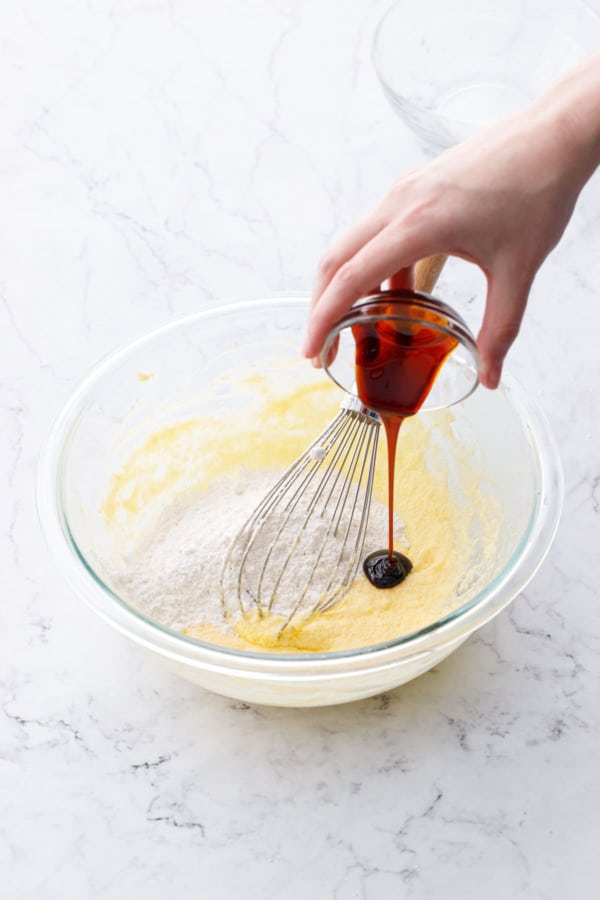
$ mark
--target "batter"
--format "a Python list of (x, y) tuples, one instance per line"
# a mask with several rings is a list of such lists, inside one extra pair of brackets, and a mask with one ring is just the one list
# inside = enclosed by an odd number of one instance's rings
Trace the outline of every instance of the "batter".
[[(104, 520), (125, 552), (109, 566), (106, 576), (118, 593), (149, 617), (201, 641), (242, 649), (289, 653), (319, 653), (354, 649), (392, 640), (432, 625), (474, 596), (493, 562), (498, 513), (495, 503), (473, 475), (467, 452), (457, 445), (452, 432), (452, 411), (423, 415), (405, 421), (398, 443), (396, 505), (396, 548), (410, 556), (414, 569), (402, 584), (388, 590), (378, 590), (360, 573), (343, 600), (325, 613), (296, 618), (281, 632), (282, 617), (251, 612), (224, 616), (219, 593), (220, 565), (230, 541), (279, 473), (301, 453), (339, 409), (340, 391), (323, 378), (284, 396), (273, 397), (266, 382), (254, 375), (245, 386), (262, 399), (250, 417), (238, 416), (235, 422), (207, 417), (191, 418), (155, 430), (111, 478), (103, 508)], [(384, 447), (380, 448), (374, 490), (374, 511), (365, 554), (386, 544), (387, 473)]]

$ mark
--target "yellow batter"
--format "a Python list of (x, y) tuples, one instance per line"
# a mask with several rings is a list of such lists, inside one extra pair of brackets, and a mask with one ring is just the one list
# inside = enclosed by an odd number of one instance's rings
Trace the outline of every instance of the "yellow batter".
[[(409, 547), (398, 546), (413, 562), (413, 571), (396, 589), (376, 590), (361, 573), (344, 599), (327, 612), (293, 621), (282, 633), (280, 617), (252, 613), (236, 621), (198, 621), (185, 629), (185, 633), (201, 640), (237, 648), (290, 653), (337, 651), (377, 644), (420, 630), (452, 612), (476, 593), (493, 558), (498, 516), (494, 500), (483, 492), (470, 467), (467, 453), (453, 444), (451, 411), (446, 411), (427, 422), (428, 413), (405, 422), (399, 435), (395, 506), (405, 524)], [(205, 490), (244, 466), (268, 468), (278, 473), (299, 455), (337, 412), (341, 393), (324, 378), (284, 396), (273, 397), (265, 383), (255, 376), (245, 386), (261, 398), (259, 410), (234, 422), (221, 419), (191, 418), (157, 429), (127, 460), (111, 480), (103, 508), (105, 523), (132, 546), (152, 527), (153, 518), (176, 496), (190, 490)], [(373, 499), (387, 504), (386, 454), (381, 440)], [(387, 546), (387, 534), (382, 532), (379, 547), (366, 547), (365, 552)], [(451, 466), (444, 447), (453, 446)]]

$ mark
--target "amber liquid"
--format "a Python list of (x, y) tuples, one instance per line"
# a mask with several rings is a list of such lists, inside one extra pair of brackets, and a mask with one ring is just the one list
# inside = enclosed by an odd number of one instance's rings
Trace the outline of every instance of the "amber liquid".
[[(424, 402), (444, 361), (457, 344), (456, 340), (429, 326), (427, 320), (434, 324), (442, 319), (435, 312), (419, 311), (419, 322), (378, 321), (354, 325), (352, 329), (356, 344), (356, 371), (357, 393), (364, 404), (378, 413), (383, 422), (387, 440), (388, 478), (388, 506), (389, 510), (387, 555), (390, 567), (398, 570), (398, 584), (406, 575), (400, 564), (403, 560), (410, 564), (406, 558), (394, 552), (393, 519), (396, 451), (399, 431), (404, 419), (415, 414)], [(375, 585), (388, 587), (392, 584)], [(386, 551), (377, 551), (381, 556)]]

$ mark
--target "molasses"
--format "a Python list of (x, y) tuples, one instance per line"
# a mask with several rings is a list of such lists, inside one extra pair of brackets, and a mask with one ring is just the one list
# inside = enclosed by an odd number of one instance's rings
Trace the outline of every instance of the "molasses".
[[(352, 329), (356, 344), (355, 356), (357, 393), (363, 403), (378, 413), (386, 431), (388, 457), (388, 549), (377, 551), (366, 558), (363, 567), (368, 579), (377, 587), (386, 588), (402, 582), (412, 568), (410, 560), (393, 550), (393, 515), (396, 447), (399, 430), (405, 418), (415, 414), (424, 402), (444, 361), (458, 342), (439, 328), (443, 318), (433, 311), (421, 309), (416, 302), (414, 309), (404, 307), (401, 318), (383, 318), (353, 325)], [(377, 310), (379, 316), (394, 316), (394, 290), (381, 295)], [(401, 272), (390, 282), (396, 290), (400, 288), (405, 272)]]

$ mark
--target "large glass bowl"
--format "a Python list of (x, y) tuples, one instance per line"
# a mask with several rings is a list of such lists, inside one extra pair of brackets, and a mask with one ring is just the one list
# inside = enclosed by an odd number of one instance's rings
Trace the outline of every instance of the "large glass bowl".
[[(55, 422), (40, 460), (38, 475), (38, 505), (41, 522), (53, 557), (78, 599), (86, 602), (114, 628), (159, 657), (182, 676), (212, 691), (250, 702), (287, 706), (313, 706), (346, 702), (394, 688), (433, 667), (517, 596), (538, 568), (555, 534), (562, 502), (562, 472), (556, 448), (544, 416), (521, 388), (510, 378), (495, 393), (480, 389), (453, 409), (456, 446), (468, 447), (475, 472), (484, 472), (486, 487), (500, 503), (501, 517), (493, 567), (485, 584), (454, 612), (418, 632), (378, 645), (337, 653), (281, 655), (230, 649), (193, 639), (148, 618), (110, 588), (97, 561), (116, 550), (99, 511), (110, 476), (142, 441), (161, 427), (193, 415), (218, 412), (232, 417), (253, 399), (237, 390), (237, 372), (253, 371), (280, 384), (288, 369), (293, 380), (327, 378), (299, 357), (309, 306), (307, 298), (285, 297), (226, 306), (178, 320), (134, 342), (97, 365), (75, 391)], [(437, 411), (421, 414), (435, 428)]]
[(439, 0), (398, 0), (383, 17), (374, 36), (372, 55), (375, 68), (387, 98), (395, 111), (416, 136), (426, 154), (433, 155), (462, 140), (478, 129), (513, 112), (535, 98), (560, 74), (596, 52), (600, 43), (600, 19), (587, 3), (575, 0)]

